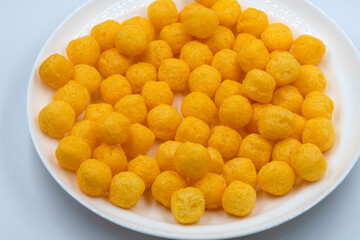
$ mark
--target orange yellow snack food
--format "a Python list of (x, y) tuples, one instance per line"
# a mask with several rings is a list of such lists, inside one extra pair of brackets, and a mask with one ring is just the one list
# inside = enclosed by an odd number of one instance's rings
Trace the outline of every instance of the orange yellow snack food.
[[(200, 6), (204, 6), (210, 8), (213, 4), (217, 2), (219, 0), (194, 0), (198, 3), (202, 5)], [(191, 5), (190, 3), (189, 5)]]
[(171, 0), (156, 0), (149, 5), (147, 11), (148, 18), (149, 18), (151, 22), (154, 26), (156, 30), (160, 31), (164, 26), (169, 25), (178, 21), (178, 12), (175, 3)]
[(269, 23), (267, 15), (262, 11), (254, 8), (247, 8), (247, 9), (243, 11), (239, 17), (236, 28), (238, 33), (246, 33), (251, 34), (257, 38), (260, 38), (261, 34), (265, 29), (268, 25)]
[(106, 143), (111, 144), (120, 144), (126, 141), (130, 132), (131, 123), (129, 119), (122, 114), (117, 112), (112, 112), (105, 115), (96, 121), (95, 130), (95, 134), (98, 139)]
[(187, 117), (192, 116), (197, 118), (207, 123), (207, 124), (211, 123), (211, 122), (215, 116), (217, 111), (217, 109), (213, 101), (206, 94), (199, 92), (193, 92), (189, 94), (183, 99), (181, 106), (181, 110), (183, 117)]
[(210, 138), (209, 138), (208, 142), (208, 146), (214, 148), (219, 151), (219, 152), (223, 158), (233, 158), (237, 153), (239, 149), (242, 138), (236, 131), (226, 126), (217, 126), (212, 129)]
[(246, 33), (242, 33), (238, 34), (233, 45), (233, 50), (237, 53), (241, 51), (246, 45), (252, 41), (257, 39), (257, 38), (250, 34)]
[(273, 92), (275, 88), (276, 83), (274, 79), (271, 75), (264, 71), (256, 69), (254, 69), (247, 73), (247, 74), (242, 84), (242, 91), (245, 95), (254, 100), (261, 103), (266, 103), (270, 102), (273, 96)]
[(60, 138), (64, 136), (72, 127), (74, 123), (75, 119), (75, 113), (73, 109), (69, 104), (64, 101), (52, 101), (40, 111), (38, 118), (38, 122), (41, 130), (47, 135), (53, 138)]
[(124, 151), (123, 150), (120, 145), (114, 145), (102, 144), (93, 151), (93, 158), (103, 162), (109, 166), (111, 170), (113, 176), (114, 176), (120, 172), (122, 172), (126, 170), (127, 164), (127, 158)]
[(219, 117), (221, 121), (223, 124), (232, 128), (237, 129), (241, 128), (248, 124), (252, 115), (252, 108), (250, 103), (247, 98), (244, 97), (240, 95), (236, 95), (225, 98), (221, 105), (219, 111)]
[(100, 103), (96, 104), (92, 104), (88, 105), (85, 111), (84, 118), (86, 120), (91, 120), (96, 121), (104, 115), (108, 113), (113, 112), (113, 108), (111, 104), (105, 103)]
[(173, 93), (170, 88), (168, 83), (167, 82), (159, 81), (149, 81), (147, 82), (146, 82), (142, 89), (141, 94), (144, 100), (148, 110), (150, 110), (157, 106), (161, 104), (165, 104), (172, 105), (173, 101)]
[(266, 66), (266, 72), (273, 76), (276, 82), (277, 86), (283, 86), (289, 84), (293, 82), (299, 77), (301, 70), (300, 64), (297, 61), (291, 54), (278, 54), (270, 59)]
[(237, 60), (241, 67), (244, 72), (248, 72), (255, 68), (257, 69), (264, 70), (267, 64), (270, 59), (270, 55), (264, 44), (261, 40), (255, 40), (251, 41), (242, 48), (238, 53)]
[(127, 139), (122, 145), (123, 149), (125, 152), (127, 156), (133, 157), (137, 157), (138, 155), (145, 154), (149, 151), (153, 144), (155, 140), (155, 136), (153, 132), (145, 126), (142, 125), (138, 123), (136, 123), (131, 125), (130, 131), (129, 135)]
[(230, 80), (224, 80), (220, 85), (215, 95), (215, 103), (217, 107), (221, 107), (220, 106), (224, 100), (228, 97), (236, 95), (242, 95), (241, 86), (242, 85), (238, 82)]
[(219, 17), (219, 24), (231, 29), (234, 28), (237, 23), (239, 17), (241, 13), (241, 7), (238, 1), (232, 0), (218, 0), (211, 7)]
[(150, 187), (156, 178), (160, 173), (159, 167), (156, 160), (154, 158), (144, 155), (139, 155), (128, 163), (128, 171), (131, 172), (135, 173), (137, 175), (144, 181), (145, 187), (146, 188)]
[(125, 54), (127, 56), (136, 56), (141, 54), (147, 47), (148, 42), (147, 40), (147, 36), (145, 31), (141, 26), (137, 25), (129, 25), (125, 26), (122, 26), (116, 35), (115, 42), (116, 47), (117, 51), (121, 54)]
[(178, 91), (183, 91), (187, 89), (188, 87), (188, 80), (190, 73), (190, 69), (189, 67), (183, 60), (174, 58), (170, 58), (164, 60), (159, 67), (158, 72), (158, 77), (159, 81), (162, 81), (167, 82), (171, 90)]
[(73, 79), (74, 81), (79, 83), (86, 87), (90, 94), (91, 95), (92, 94), (100, 87), (101, 79), (100, 73), (97, 70), (97, 69), (89, 65), (83, 64), (79, 64), (75, 66), (75, 73)]
[(146, 18), (138, 16), (136, 16), (131, 18), (130, 18), (122, 22), (121, 26), (133, 25), (137, 25), (142, 27), (146, 34), (148, 43), (154, 39), (154, 34), (155, 32), (154, 27), (150, 21)]
[(90, 33), (90, 36), (94, 38), (98, 43), (101, 51), (104, 51), (115, 47), (115, 38), (118, 31), (120, 30), (121, 26), (117, 21), (111, 20), (107, 20), (103, 22), (98, 24), (93, 27)]
[(208, 147), (207, 149), (210, 155), (210, 161), (208, 164), (208, 171), (214, 173), (221, 174), (223, 171), (224, 166), (224, 162), (222, 157), (219, 151), (212, 147)]
[(69, 62), (65, 57), (59, 54), (52, 54), (52, 55), (47, 58), (47, 59), (43, 61), (39, 68), (39, 74), (42, 80), (51, 87), (54, 88), (59, 88), (66, 84), (69, 80), (73, 78), (75, 69), (73, 63)]
[(289, 51), (293, 43), (293, 36), (291, 31), (290, 28), (285, 25), (281, 23), (273, 23), (268, 25), (267, 26), (264, 30), (261, 35), (261, 38), (265, 45), (269, 51), (270, 52), (277, 50), (282, 50)]
[(181, 59), (186, 63), (187, 63), (190, 69), (190, 71), (192, 71), (196, 68), (204, 64), (210, 65), (213, 58), (213, 54), (212, 53), (206, 44), (204, 44), (198, 41), (191, 41), (187, 43), (186, 43), (181, 50), (180, 55), (180, 59)]
[(332, 116), (332, 113), (334, 109), (334, 104), (333, 102), (328, 96), (321, 92), (315, 91), (314, 91), (307, 94), (301, 108), (301, 112), (304, 117), (308, 119), (313, 118), (317, 118), (324, 117), (330, 120), (331, 120)]
[(77, 122), (74, 126), (70, 131), (68, 135), (71, 136), (76, 136), (81, 138), (89, 145), (92, 150), (96, 148), (98, 146), (99, 142), (96, 137), (94, 132), (95, 130), (95, 122), (90, 120), (84, 120)]
[(184, 17), (189, 11), (190, 10), (194, 8), (201, 7), (202, 7), (206, 6), (197, 2), (195, 2), (193, 3), (188, 4), (180, 11), (179, 16), (179, 22), (183, 22), (184, 18)]
[(211, 65), (220, 71), (223, 80), (227, 79), (236, 81), (240, 81), (240, 80), (242, 76), (242, 70), (237, 61), (237, 53), (229, 49), (223, 49), (215, 54), (212, 61)]
[(223, 26), (218, 26), (213, 35), (208, 38), (204, 39), (204, 41), (203, 41), (209, 48), (212, 52), (214, 54), (224, 49), (231, 49), (235, 40), (235, 36), (231, 30)]
[(227, 164), (224, 165), (223, 175), (225, 179), (227, 185), (236, 180), (238, 180), (248, 184), (254, 188), (255, 190), (257, 183), (257, 174), (256, 169), (254, 164), (250, 159), (246, 158), (235, 158), (225, 163)]
[(309, 35), (300, 35), (294, 42), (292, 53), (297, 60), (302, 64), (305, 65), (309, 64), (313, 65), (317, 65), (321, 60), (325, 53), (326, 49), (326, 48), (323, 42), (319, 39)]
[(214, 96), (222, 80), (220, 72), (214, 67), (205, 64), (198, 67), (191, 72), (189, 78), (189, 88), (191, 92), (202, 92), (208, 95), (210, 98)]
[(126, 78), (128, 81), (132, 89), (133, 94), (134, 93), (141, 93), (141, 91), (146, 82), (151, 81), (156, 81), (157, 79), (157, 74), (156, 69), (152, 64), (143, 62), (139, 62), (129, 67), (126, 73)]
[(298, 114), (301, 112), (301, 108), (304, 100), (302, 96), (294, 86), (290, 85), (286, 85), (277, 89), (274, 93), (272, 98), (271, 103), (277, 106), (280, 106), (289, 110), (293, 112), (294, 113)]
[(182, 142), (192, 142), (201, 144), (205, 146), (207, 143), (210, 133), (210, 129), (208, 125), (206, 123), (195, 117), (186, 117), (180, 124), (177, 129), (175, 137), (175, 141)]
[(174, 57), (171, 49), (169, 45), (163, 40), (154, 40), (149, 43), (146, 49), (141, 56), (141, 61), (149, 63), (156, 67), (156, 70), (160, 65), (165, 59)]
[(146, 119), (147, 114), (147, 110), (146, 105), (144, 99), (141, 95), (137, 94), (132, 94), (134, 95), (129, 95), (125, 96), (118, 101), (114, 106), (114, 110), (123, 114), (132, 122), (130, 123), (139, 123), (143, 124)]
[(302, 145), (297, 139), (293, 138), (286, 138), (276, 143), (273, 148), (272, 153), (272, 161), (280, 161), (284, 162), (288, 164), (291, 164), (291, 156), (294, 154), (298, 147)]
[(160, 144), (156, 152), (155, 157), (161, 171), (171, 170), (175, 170), (174, 157), (174, 156), (176, 149), (183, 143), (172, 141), (167, 141), (161, 144)]
[(130, 85), (126, 78), (119, 74), (115, 74), (107, 78), (101, 82), (100, 89), (100, 93), (103, 100), (107, 103), (114, 105), (123, 97), (127, 95), (131, 95), (132, 94), (132, 90)]
[(297, 114), (293, 114), (294, 118), (294, 124), (291, 137), (294, 138), (295, 138), (299, 141), (302, 141), (302, 133), (304, 126), (306, 122), (306, 119), (302, 116)]
[(93, 66), (96, 64), (100, 55), (100, 48), (98, 42), (93, 38), (89, 36), (84, 36), (79, 38), (78, 38), (71, 41), (70, 42), (66, 48), (66, 52), (69, 59), (72, 63), (77, 64), (87, 64)]
[(327, 84), (327, 80), (321, 70), (315, 66), (311, 65), (304, 65), (302, 66), (301, 67), (301, 72), (298, 78), (293, 83), (293, 85), (297, 88), (299, 92), (305, 96), (307, 94), (313, 91), (317, 91), (322, 92), (325, 90)]
[(315, 145), (323, 152), (331, 148), (334, 143), (335, 139), (335, 130), (333, 125), (328, 118), (312, 118), (307, 121), (304, 126), (302, 134), (302, 142), (305, 143), (311, 143)]
[(263, 113), (265, 109), (272, 106), (271, 104), (267, 103), (256, 103), (252, 104), (252, 115), (249, 122), (246, 126), (246, 129), (251, 133), (259, 133), (258, 128), (258, 122), (260, 117)]
[(189, 35), (183, 23), (173, 23), (171, 24), (166, 26), (161, 30), (160, 35), (160, 39), (166, 41), (172, 49), (172, 53), (175, 55), (179, 54), (183, 46), (188, 42), (193, 40), (193, 36)]
[(226, 188), (226, 183), (224, 179), (221, 175), (213, 173), (206, 173), (205, 175), (194, 183), (194, 187), (198, 189), (203, 193), (205, 201), (205, 208), (208, 209), (214, 209), (218, 208), (222, 206), (222, 195), (224, 191)]
[(111, 48), (101, 53), (101, 54), (97, 63), (97, 68), (98, 70), (104, 78), (110, 77), (111, 75), (118, 74), (124, 74), (131, 65), (133, 61), (133, 59), (124, 55), (120, 54), (116, 49), (117, 48)]

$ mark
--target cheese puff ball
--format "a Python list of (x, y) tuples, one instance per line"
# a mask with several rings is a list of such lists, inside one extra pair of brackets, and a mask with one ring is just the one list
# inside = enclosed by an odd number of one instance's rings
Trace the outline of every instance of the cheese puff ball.
[(120, 144), (126, 141), (130, 133), (131, 123), (129, 119), (122, 114), (117, 112), (112, 112), (105, 115), (96, 121), (95, 132), (96, 137), (103, 142), (110, 144)]
[(280, 161), (284, 162), (288, 164), (291, 164), (291, 156), (294, 154), (298, 147), (302, 145), (297, 139), (293, 138), (286, 138), (276, 143), (273, 148), (272, 155), (272, 161)]
[(119, 207), (127, 209), (133, 207), (140, 199), (142, 195), (145, 190), (145, 185), (143, 181), (140, 177), (135, 174), (131, 172), (122, 172), (113, 177), (110, 185), (109, 198), (110, 202)]
[(159, 167), (156, 160), (154, 158), (144, 155), (139, 155), (128, 163), (128, 171), (131, 172), (135, 173), (137, 175), (144, 181), (145, 187), (146, 188), (150, 187), (156, 178), (160, 173)]
[(147, 117), (147, 122), (148, 126), (154, 133), (156, 138), (164, 141), (169, 140), (173, 140), (175, 136), (178, 127), (182, 120), (181, 116), (174, 107), (164, 104), (160, 104), (154, 108), (149, 111)]
[(156, 69), (152, 64), (143, 62), (139, 62), (129, 67), (126, 73), (126, 78), (128, 81), (132, 89), (133, 94), (134, 93), (141, 93), (141, 91), (145, 83), (149, 81), (156, 81), (157, 79), (157, 74)]
[(222, 195), (224, 191), (226, 188), (226, 183), (224, 177), (220, 175), (213, 173), (206, 173), (205, 175), (194, 183), (194, 187), (198, 189), (204, 194), (205, 204), (205, 208), (208, 209), (214, 209), (218, 208), (222, 206)]
[(239, 17), (241, 13), (241, 7), (239, 3), (235, 0), (219, 0), (211, 7), (215, 12), (218, 16), (220, 25), (222, 25), (226, 27), (231, 29), (234, 28), (237, 23)]
[(208, 170), (208, 164), (210, 161), (210, 155), (206, 148), (200, 144), (190, 142), (186, 142), (179, 146), (175, 152), (174, 157), (174, 162), (176, 171), (186, 178), (193, 179), (191, 180), (202, 178)]
[(236, 28), (238, 33), (246, 33), (251, 34), (257, 38), (261, 38), (260, 37), (262, 33), (268, 25), (269, 23), (267, 15), (262, 11), (254, 8), (247, 8), (247, 9), (243, 11), (239, 17)]
[(276, 50), (270, 53), (270, 59), (271, 59), (280, 55), (285, 55), (289, 56), (287, 55), (293, 56), (289, 51), (281, 50)]
[(104, 115), (108, 113), (113, 112), (113, 107), (111, 104), (105, 103), (100, 103), (96, 104), (92, 104), (88, 105), (85, 111), (84, 118), (86, 120), (91, 120), (96, 121)]
[(277, 86), (283, 86), (289, 84), (293, 82), (299, 77), (301, 70), (300, 64), (297, 61), (291, 54), (279, 54), (273, 57), (272, 57), (266, 66), (266, 71), (273, 76), (276, 82)]
[(246, 126), (246, 129), (251, 133), (259, 133), (258, 128), (258, 122), (260, 117), (263, 113), (265, 109), (272, 106), (271, 104), (267, 103), (256, 103), (252, 104), (252, 115), (249, 122)]
[(232, 129), (226, 126), (217, 126), (212, 129), (210, 138), (209, 138), (208, 142), (208, 146), (214, 148), (219, 151), (219, 152), (223, 158), (225, 158), (229, 159), (235, 157), (238, 152), (242, 139), (242, 138), (239, 133)]
[(151, 64), (155, 66), (156, 70), (164, 60), (168, 58), (172, 58), (173, 54), (171, 49), (169, 45), (163, 40), (154, 40), (149, 43), (146, 49), (141, 56), (141, 58), (142, 62), (146, 62)]
[(192, 187), (186, 187), (188, 188), (183, 188), (176, 191), (172, 194), (171, 199), (171, 209), (172, 213), (177, 221), (182, 224), (191, 224), (197, 222), (203, 214), (205, 209), (205, 201), (203, 193), (199, 189)]
[(67, 136), (60, 140), (60, 141), (55, 152), (56, 159), (61, 167), (67, 170), (71, 171), (75, 171), (80, 167), (81, 163), (90, 158), (92, 153), (89, 145), (82, 138), (75, 136)]
[(174, 55), (175, 55), (179, 54), (183, 46), (188, 42), (193, 41), (193, 36), (189, 35), (183, 23), (172, 23), (172, 24), (165, 26), (161, 31), (159, 36), (161, 40), (163, 40), (167, 42), (171, 48)]
[(222, 157), (219, 151), (212, 147), (208, 147), (207, 149), (210, 155), (210, 161), (208, 164), (208, 171), (214, 173), (221, 174), (223, 171), (224, 166), (224, 162)]
[(258, 102), (262, 103), (266, 103), (270, 102), (273, 96), (273, 92), (275, 88), (276, 84), (275, 80), (271, 75), (264, 71), (258, 69), (254, 69), (247, 73), (247, 74), (242, 84), (242, 92), (248, 97)]
[(133, 61), (134, 60), (124, 55), (119, 53), (116, 49), (117, 48), (112, 48), (103, 52), (102, 52), (97, 63), (97, 68), (101, 74), (104, 78), (110, 77), (111, 75), (118, 74), (124, 74), (131, 65)]
[(159, 81), (162, 81), (167, 82), (171, 89), (171, 90), (178, 91), (183, 91), (187, 89), (188, 85), (188, 80), (190, 73), (190, 69), (189, 67), (183, 60), (174, 58), (170, 58), (164, 60), (159, 67), (158, 72), (158, 77)]
[(311, 65), (305, 65), (301, 66), (301, 71), (299, 77), (291, 84), (293, 85), (297, 88), (300, 93), (304, 96), (311, 92), (315, 91), (324, 92), (325, 89), (327, 85), (327, 80), (321, 70), (315, 66)]
[(119, 74), (115, 74), (107, 78), (101, 82), (100, 89), (100, 93), (103, 100), (107, 103), (114, 105), (123, 97), (132, 94), (132, 91), (131, 87), (129, 83), (125, 77)]
[(223, 124), (232, 128), (237, 129), (241, 128), (247, 125), (251, 118), (252, 114), (252, 108), (250, 103), (247, 98), (244, 97), (240, 95), (235, 95), (227, 98), (223, 101), (220, 107), (219, 112), (219, 117), (221, 121)]
[(189, 11), (190, 10), (194, 8), (200, 7), (204, 7), (205, 6), (204, 4), (200, 4), (197, 2), (188, 4), (180, 11), (179, 16), (179, 22), (183, 22), (184, 18), (184, 17)]
[(235, 36), (231, 30), (223, 26), (219, 26), (211, 37), (204, 39), (203, 43), (204, 42), (214, 54), (224, 49), (231, 49), (235, 40)]
[(294, 113), (299, 114), (304, 100), (302, 96), (295, 87), (290, 85), (286, 85), (277, 89), (274, 93), (271, 102), (274, 105), (283, 107), (293, 112)]
[(38, 118), (38, 122), (41, 130), (47, 135), (53, 138), (62, 138), (72, 127), (75, 121), (75, 113), (73, 109), (69, 104), (64, 101), (52, 101), (40, 111)]
[(306, 122), (306, 118), (305, 118), (302, 116), (297, 114), (293, 114), (294, 118), (294, 124), (291, 137), (297, 139), (298, 141), (302, 141), (302, 133), (304, 126)]
[(237, 53), (241, 51), (246, 45), (252, 41), (257, 39), (257, 38), (250, 34), (246, 33), (241, 33), (239, 34), (238, 34), (233, 45), (233, 47), (232, 49)]
[(104, 163), (95, 159), (88, 159), (81, 164), (77, 172), (76, 178), (79, 186), (82, 191), (86, 194), (93, 197), (97, 197), (105, 195), (108, 192), (112, 178), (112, 174), (110, 168)]
[(261, 136), (267, 139), (272, 140), (277, 140), (290, 137), (292, 134), (292, 129), (294, 125), (294, 117), (292, 112), (282, 107), (278, 106), (272, 106), (264, 111), (264, 112), (260, 117), (258, 123), (258, 129)]
[(114, 176), (120, 172), (122, 172), (126, 170), (127, 164), (127, 158), (121, 146), (117, 145), (114, 145), (102, 144), (93, 151), (93, 158), (103, 162), (107, 164), (110, 168), (113, 176)]
[(220, 72), (214, 67), (205, 64), (199, 67), (198, 67), (191, 72), (189, 78), (189, 88), (191, 92), (202, 92), (206, 94), (211, 98), (214, 96), (217, 90), (220, 85), (222, 80)]
[(178, 12), (175, 3), (171, 0), (157, 0), (153, 2), (148, 6), (147, 13), (148, 17), (155, 28), (156, 30), (161, 31), (161, 30), (164, 26), (169, 25), (173, 23), (178, 22)]
[(144, 99), (141, 95), (137, 94), (133, 94), (135, 95), (129, 95), (125, 96), (118, 101), (114, 106), (114, 110), (123, 114), (132, 122), (130, 123), (143, 123), (146, 119), (147, 114), (147, 110), (146, 105)]
[(165, 104), (172, 105), (173, 101), (173, 93), (170, 88), (168, 83), (167, 82), (159, 81), (149, 81), (145, 83), (141, 92), (141, 96), (142, 96), (148, 109), (150, 110), (157, 106), (161, 104)]
[(215, 103), (217, 107), (221, 107), (220, 106), (225, 99), (231, 96), (238, 95), (242, 95), (241, 86), (242, 85), (238, 82), (230, 80), (224, 80), (220, 85), (215, 95)]
[(184, 62), (188, 64), (190, 71), (192, 71), (196, 68), (204, 64), (210, 65), (213, 58), (213, 55), (208, 46), (200, 42), (196, 41), (191, 41), (187, 43), (186, 43), (181, 50), (180, 57)]
[(84, 120), (77, 122), (74, 126), (70, 131), (68, 135), (71, 136), (76, 136), (81, 138), (90, 146), (92, 150), (96, 148), (98, 146), (99, 142), (96, 137), (94, 131), (95, 133), (95, 122), (90, 120)]
[(244, 72), (248, 72), (255, 68), (257, 69), (264, 70), (270, 58), (270, 55), (264, 44), (261, 40), (253, 40), (242, 48), (238, 53), (237, 60), (241, 67)]
[(302, 134), (302, 142), (305, 143), (311, 143), (315, 145), (323, 152), (331, 148), (334, 143), (335, 139), (335, 130), (333, 125), (329, 119), (325, 118), (312, 118), (307, 121), (304, 126)]
[(177, 172), (170, 170), (166, 170), (157, 176), (151, 187), (152, 196), (160, 203), (164, 206), (170, 208), (171, 204), (171, 195), (176, 191), (180, 189), (185, 188), (187, 187), (187, 183), (185, 179), (178, 174)]
[(295, 174), (293, 170), (288, 163), (283, 162), (279, 161), (272, 161), (261, 168), (258, 174), (258, 183), (261, 189), (267, 192), (276, 196), (281, 196), (287, 194), (292, 188), (295, 182)]
[(161, 144), (160, 144), (156, 152), (155, 157), (161, 171), (171, 170), (175, 170), (174, 157), (174, 156), (176, 149), (183, 143), (172, 141), (167, 141)]
[(330, 120), (331, 120), (333, 109), (334, 111), (334, 104), (332, 100), (326, 95), (321, 92), (315, 91), (306, 95), (306, 96), (301, 108), (301, 112), (304, 117), (308, 119), (313, 118), (317, 118), (324, 117)]
[(227, 185), (236, 180), (241, 181), (250, 185), (251, 186), (255, 189), (257, 184), (257, 174), (256, 169), (254, 164), (250, 159), (246, 158), (234, 158), (226, 163), (224, 166), (223, 175), (225, 179)]
[(131, 125), (130, 131), (129, 135), (127, 139), (122, 145), (123, 148), (127, 156), (134, 157), (136, 157), (141, 154), (145, 154), (149, 151), (153, 144), (155, 140), (155, 136), (153, 132), (145, 126), (142, 125), (138, 123), (136, 123)]
[[(195, 1), (203, 6), (207, 7), (208, 8), (212, 7), (218, 0), (195, 0)], [(189, 5), (191, 5), (190, 3)]]
[(72, 63), (77, 64), (87, 64), (93, 66), (96, 64), (100, 55), (100, 48), (98, 42), (93, 38), (89, 36), (85, 36), (73, 40), (71, 41), (70, 42), (66, 48), (66, 52), (69, 59)]
[(212, 61), (211, 65), (217, 69), (221, 73), (222, 79), (227, 79), (236, 81), (240, 81), (242, 74), (242, 70), (237, 61), (237, 53), (229, 49), (223, 49), (215, 54)]
[(183, 117), (187, 117), (192, 116), (197, 118), (207, 123), (209, 125), (214, 118), (217, 112), (217, 109), (213, 101), (206, 94), (199, 92), (193, 92), (189, 94), (183, 99), (181, 106), (181, 110)]
[(59, 54), (54, 54), (50, 56), (43, 62), (42, 63), (39, 68), (39, 74), (42, 80), (48, 85), (53, 88), (59, 88), (66, 84), (67, 82), (73, 78), (75, 70), (74, 67), (73, 63), (69, 62), (65, 57)]
[(236, 180), (235, 180), (226, 188), (223, 194), (222, 199), (222, 207), (226, 212), (235, 216), (240, 216), (242, 217), (248, 215), (253, 209), (255, 205), (256, 197), (256, 192), (253, 187), (246, 183)]
[(53, 100), (61, 100), (66, 102), (74, 109), (75, 113), (76, 116), (80, 115), (86, 108), (90, 101), (90, 95), (87, 89), (82, 85), (77, 82), (71, 80), (69, 82), (59, 89), (57, 91), (53, 96)]
[(180, 124), (176, 132), (175, 139), (175, 141), (182, 142), (192, 142), (201, 144), (205, 146), (207, 143), (210, 133), (210, 129), (208, 125), (206, 123), (195, 117), (186, 117)]
[(100, 86), (101, 81), (101, 77), (100, 74), (97, 69), (89, 65), (83, 64), (79, 64), (75, 66), (75, 73), (73, 79), (74, 81), (79, 83), (86, 87), (90, 94), (90, 95), (94, 93)]
[(115, 38), (117, 33), (120, 29), (121, 28), (121, 24), (116, 21), (112, 20), (107, 20), (103, 22), (94, 26), (90, 32), (90, 36), (94, 38), (98, 43), (101, 51), (104, 51), (115, 47)]
[(300, 35), (294, 42), (293, 48), (292, 49), (292, 53), (294, 56), (301, 64), (306, 65), (317, 65), (321, 60), (325, 53), (326, 49), (326, 48), (323, 42), (319, 39), (312, 36), (306, 35)]
[(141, 54), (147, 47), (148, 42), (147, 40), (147, 36), (145, 31), (141, 26), (137, 25), (129, 25), (125, 26), (122, 26), (116, 35), (115, 41), (116, 49), (117, 49), (119, 53), (124, 54), (128, 56), (136, 56)]
[(136, 25), (141, 26), (145, 32), (147, 37), (147, 41), (149, 42), (153, 40), (155, 32), (154, 27), (150, 21), (149, 19), (143, 17), (137, 16), (130, 18), (122, 22), (121, 26)]
[(289, 51), (293, 43), (293, 36), (291, 31), (290, 28), (285, 25), (281, 23), (274, 23), (267, 25), (267, 26), (261, 35), (261, 39), (264, 43), (267, 48), (270, 52), (277, 50), (282, 50)]

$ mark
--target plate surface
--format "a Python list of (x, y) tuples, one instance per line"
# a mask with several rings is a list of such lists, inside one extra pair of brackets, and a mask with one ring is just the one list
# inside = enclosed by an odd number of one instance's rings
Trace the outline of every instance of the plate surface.
[[(309, 209), (325, 197), (340, 184), (354, 165), (359, 155), (360, 129), (360, 97), (359, 91), (360, 61), (357, 51), (350, 41), (334, 22), (329, 19), (326, 15), (306, 1), (266, 0), (259, 1), (247, 0), (239, 0), (242, 8), (253, 7), (261, 9), (268, 14), (270, 22), (281, 22), (289, 26), (292, 30), (295, 38), (300, 34), (309, 34), (321, 38), (328, 49), (319, 67), (323, 71), (329, 82), (325, 93), (334, 100), (335, 108), (332, 121), (336, 130), (336, 140), (332, 149), (324, 154), (329, 165), (323, 180), (310, 184), (299, 181), (291, 192), (285, 196), (280, 198), (271, 196), (261, 191), (257, 191), (258, 197), (254, 211), (245, 218), (235, 218), (221, 210), (207, 211), (197, 224), (186, 226), (177, 224), (169, 210), (161, 206), (151, 197), (151, 193), (147, 191), (137, 205), (129, 211), (115, 207), (108, 200), (101, 198), (91, 198), (82, 193), (78, 187), (75, 178), (75, 174), (63, 170), (58, 164), (54, 155), (58, 140), (51, 139), (41, 132), (37, 122), (37, 117), (40, 110), (50, 102), (54, 92), (42, 82), (38, 74), (40, 63), (53, 53), (59, 53), (66, 56), (65, 47), (70, 40), (88, 34), (93, 26), (107, 19), (114, 19), (120, 22), (134, 15), (146, 16), (146, 6), (151, 0), (138, 1), (130, 0), (94, 0), (85, 4), (63, 22), (55, 31), (44, 46), (36, 61), (29, 81), (27, 106), (29, 126), (33, 141), (39, 155), (46, 168), (63, 189), (78, 201), (90, 210), (114, 223), (133, 230), (153, 235), (171, 238), (212, 239), (227, 238), (246, 235), (267, 229), (289, 220)], [(179, 10), (192, 0), (174, 0)], [(179, 109), (181, 98), (175, 98), (173, 105)], [(148, 154), (153, 156), (158, 146), (154, 146)]]

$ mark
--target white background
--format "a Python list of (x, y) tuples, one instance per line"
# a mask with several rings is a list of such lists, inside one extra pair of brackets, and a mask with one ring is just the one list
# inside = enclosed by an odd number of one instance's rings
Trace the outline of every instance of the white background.
[[(67, 16), (86, 1), (82, 0), (38, 0), (34, 1), (18, 0), (0, 0), (0, 239), (158, 239), (153, 237), (130, 231), (107, 221), (89, 211), (73, 199), (55, 182), (42, 164), (32, 144), (28, 129), (26, 113), (26, 93), (29, 76), (36, 57), (42, 46), (54, 30), (63, 20)], [(324, 200), (304, 214), (286, 223), (272, 229), (240, 239), (328, 239), (357, 239), (360, 225), (360, 164), (356, 164), (348, 176), (340, 186)], [(360, 13), (360, 1), (356, 0), (310, 0), (313, 4), (317, 6), (337, 22), (359, 49), (360, 46)]]

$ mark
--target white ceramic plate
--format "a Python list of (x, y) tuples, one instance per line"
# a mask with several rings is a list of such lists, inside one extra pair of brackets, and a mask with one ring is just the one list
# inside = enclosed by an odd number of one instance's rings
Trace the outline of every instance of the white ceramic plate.
[[(58, 53), (65, 55), (65, 47), (70, 40), (87, 34), (94, 25), (108, 19), (114, 19), (121, 22), (125, 19), (135, 15), (146, 16), (146, 6), (152, 0), (93, 0), (82, 6), (59, 26), (49, 39), (41, 51), (36, 61), (30, 78), (28, 92), (28, 115), (29, 125), (34, 144), (43, 163), (53, 177), (66, 192), (90, 210), (103, 217), (121, 226), (144, 233), (163, 237), (187, 239), (212, 239), (227, 238), (246, 235), (267, 229), (282, 223), (308, 210), (334, 190), (347, 175), (355, 163), (359, 155), (360, 129), (360, 96), (358, 92), (360, 88), (360, 66), (359, 57), (355, 48), (339, 27), (323, 13), (306, 1), (268, 0), (239, 0), (243, 9), (251, 6), (264, 10), (269, 16), (270, 22), (281, 22), (286, 24), (293, 30), (295, 38), (301, 33), (311, 34), (323, 40), (327, 48), (326, 54), (319, 66), (323, 71), (328, 80), (327, 94), (334, 100), (335, 108), (332, 121), (337, 133), (335, 144), (331, 150), (325, 153), (328, 164), (328, 169), (323, 179), (312, 184), (298, 183), (290, 193), (283, 197), (273, 197), (258, 190), (258, 197), (254, 211), (249, 216), (242, 218), (233, 217), (220, 210), (206, 212), (199, 222), (193, 225), (185, 226), (176, 223), (170, 211), (160, 206), (147, 191), (137, 205), (130, 210), (119, 209), (105, 199), (88, 197), (79, 190), (75, 178), (75, 174), (63, 170), (56, 161), (54, 154), (58, 141), (48, 137), (41, 132), (37, 123), (37, 117), (40, 110), (50, 102), (54, 92), (42, 82), (38, 74), (39, 65), (51, 54)], [(175, 0), (179, 10), (193, 0)], [(175, 99), (174, 106), (179, 107), (180, 99)], [(149, 154), (153, 156), (156, 147), (151, 150)]]

